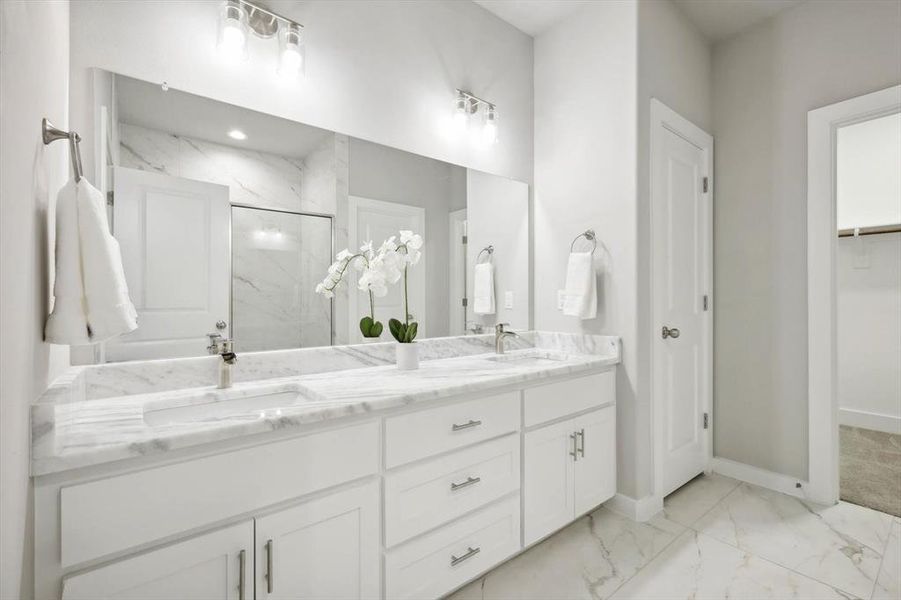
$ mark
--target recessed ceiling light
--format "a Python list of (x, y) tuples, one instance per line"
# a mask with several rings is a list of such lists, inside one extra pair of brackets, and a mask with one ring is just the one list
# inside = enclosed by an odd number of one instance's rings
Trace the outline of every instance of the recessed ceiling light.
[(228, 136), (233, 139), (241, 141), (246, 140), (247, 136), (245, 133), (237, 129), (233, 129), (228, 132)]

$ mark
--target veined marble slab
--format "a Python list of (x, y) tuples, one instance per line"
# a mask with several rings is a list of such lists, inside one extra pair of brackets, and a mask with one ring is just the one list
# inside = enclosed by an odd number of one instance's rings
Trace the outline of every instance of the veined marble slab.
[[(398, 371), (394, 365), (394, 343), (240, 354), (235, 386), (227, 391), (214, 388), (218, 357), (148, 361), (76, 368), (64, 375), (32, 407), (32, 474), (36, 476), (253, 434), (296, 427), (357, 414), (378, 411), (552, 377), (597, 370), (620, 362), (620, 343), (617, 337), (527, 333), (509, 343), (525, 353), (535, 348), (556, 353), (557, 361), (494, 361), (492, 336), (468, 336), (422, 340), (420, 344), (421, 369), (414, 371)], [(209, 415), (150, 425), (144, 414), (173, 407), (209, 405)], [(292, 398), (277, 406), (255, 405), (252, 398), (282, 393)], [(246, 401), (246, 410), (224, 414), (221, 402)]]

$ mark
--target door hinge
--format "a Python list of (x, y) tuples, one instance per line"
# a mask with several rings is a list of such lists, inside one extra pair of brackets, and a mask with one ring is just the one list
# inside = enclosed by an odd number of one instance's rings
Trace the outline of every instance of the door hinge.
[(703, 193), (708, 193), (709, 187), (709, 178), (705, 176), (704, 178), (703, 176), (702, 183)]
[(709, 309), (709, 299), (708, 295), (704, 295), (703, 298), (703, 311), (708, 311)]
[(112, 191), (108, 191), (106, 201), (107, 199), (107, 205), (109, 206), (113, 206), (114, 204), (114, 192)]
[(705, 412), (703, 415), (703, 428), (708, 430), (709, 426), (709, 414)]
[(463, 235), (462, 238), (462, 244), (464, 244), (464, 245), (468, 243), (468, 237), (467, 235)]
[(468, 305), (468, 298), (464, 297), (463, 299), (462, 297), (462, 305), (463, 307), (467, 307)]

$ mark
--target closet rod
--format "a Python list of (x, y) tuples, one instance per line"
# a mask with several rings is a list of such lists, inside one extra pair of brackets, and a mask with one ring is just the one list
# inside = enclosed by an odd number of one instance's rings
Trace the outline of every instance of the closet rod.
[(861, 236), (901, 232), (901, 224), (892, 224), (890, 225), (873, 226), (838, 230), (838, 237), (854, 237), (856, 233)]

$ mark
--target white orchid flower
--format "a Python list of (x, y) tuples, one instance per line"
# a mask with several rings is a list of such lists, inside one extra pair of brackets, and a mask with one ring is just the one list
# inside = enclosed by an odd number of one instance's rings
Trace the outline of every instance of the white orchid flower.
[(408, 249), (419, 250), (423, 245), (423, 239), (419, 234), (415, 234), (409, 230), (402, 230), (400, 233), (400, 239), (402, 244), (407, 246)]

